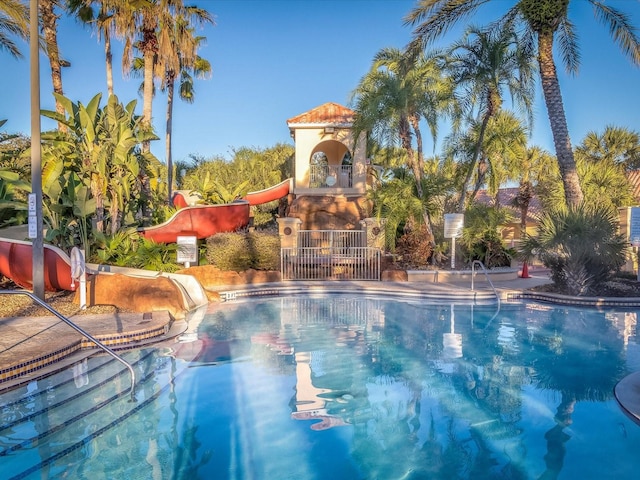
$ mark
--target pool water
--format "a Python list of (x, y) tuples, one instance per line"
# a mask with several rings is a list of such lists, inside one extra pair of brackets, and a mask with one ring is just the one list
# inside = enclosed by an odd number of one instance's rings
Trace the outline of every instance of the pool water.
[[(637, 479), (640, 471), (640, 428), (623, 414), (612, 395), (615, 384), (629, 373), (640, 369), (637, 312), (556, 307), (536, 303), (504, 304), (496, 316), (496, 307), (464, 304), (427, 304), (411, 299), (338, 295), (311, 297), (271, 297), (216, 304), (180, 341), (127, 353), (141, 373), (136, 405), (128, 402), (125, 395), (86, 415), (50, 436), (0, 454), (2, 478), (243, 479)], [(128, 378), (125, 372), (114, 380), (104, 381), (110, 362), (98, 355), (69, 373), (69, 389), (81, 395), (65, 403), (67, 410), (86, 411), (109, 396), (102, 389), (116, 385), (126, 394)], [(7, 416), (15, 417), (18, 401), (23, 416), (50, 397), (61, 396), (55, 376), (27, 385), (20, 401), (17, 395), (0, 397), (5, 425)], [(63, 415), (52, 408), (23, 425), (0, 432), (0, 447), (31, 431), (41, 433)], [(101, 390), (87, 390), (102, 382)], [(52, 454), (60, 444), (63, 453)]]

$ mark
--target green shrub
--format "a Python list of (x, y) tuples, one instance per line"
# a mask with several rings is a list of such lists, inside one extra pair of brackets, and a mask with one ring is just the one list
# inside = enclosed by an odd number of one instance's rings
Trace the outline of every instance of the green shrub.
[(270, 231), (254, 231), (246, 233), (221, 233), (207, 239), (207, 249), (206, 258), (209, 264), (215, 265), (218, 269), (241, 272), (248, 269), (263, 270), (280, 270), (280, 242), (278, 233)]
[(626, 259), (626, 242), (623, 236), (618, 233), (618, 219), (616, 210), (599, 206), (588, 208), (583, 205), (576, 208), (562, 209), (544, 214), (540, 219), (537, 235), (525, 237), (521, 247), (521, 252), (526, 257), (538, 256), (544, 265), (551, 270), (550, 277), (557, 286), (571, 295), (588, 295), (594, 293), (598, 285), (606, 281), (619, 271)]

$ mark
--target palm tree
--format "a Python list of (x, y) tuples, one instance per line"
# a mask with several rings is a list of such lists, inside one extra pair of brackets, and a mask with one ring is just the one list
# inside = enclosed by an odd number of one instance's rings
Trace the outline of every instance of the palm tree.
[[(576, 32), (568, 16), (568, 8), (571, 0), (512, 0), (511, 6), (500, 21), (514, 25), (519, 24), (525, 28), (520, 41), (527, 45), (537, 44), (537, 57), (542, 87), (554, 140), (557, 159), (562, 176), (566, 203), (572, 206), (579, 205), (583, 196), (577, 172), (566, 120), (553, 52), (554, 41), (557, 37), (564, 64), (569, 72), (575, 73), (579, 65), (579, 58)], [(422, 0), (406, 17), (406, 23), (415, 26), (412, 48), (421, 49), (430, 42), (444, 34), (457, 22), (469, 17), (488, 0)], [(640, 65), (640, 42), (627, 15), (598, 0), (588, 0), (594, 8), (595, 17), (607, 26), (613, 39), (634, 64)], [(505, 5), (509, 2), (501, 1), (499, 5)]]
[[(354, 132), (368, 131), (382, 143), (393, 145), (399, 142), (407, 156), (407, 164), (413, 174), (417, 193), (420, 201), (425, 201), (422, 180), (424, 170), (423, 147), (420, 120), (425, 119), (435, 141), (437, 133), (438, 115), (446, 111), (452, 111), (453, 89), (449, 79), (444, 76), (437, 56), (414, 55), (395, 49), (383, 49), (375, 56), (371, 69), (362, 79), (354, 92), (356, 116), (354, 122)], [(428, 234), (433, 244), (432, 222), (426, 209), (423, 215)], [(412, 138), (415, 134), (417, 151), (414, 148)]]
[[(512, 112), (508, 110), (501, 110), (487, 122), (483, 136), (483, 142), (475, 169), (471, 169), (472, 160), (458, 168), (466, 177), (468, 185), (474, 180), (474, 187), (467, 199), (467, 203), (471, 205), (481, 187), (486, 185), (490, 196), (497, 200), (497, 193), (502, 184), (518, 173), (519, 165), (527, 139), (527, 130), (520, 119)], [(472, 123), (468, 130), (460, 134), (453, 134), (445, 139), (445, 149), (448, 158), (461, 157), (473, 159), (483, 125), (480, 120)]]
[[(47, 56), (50, 64), (53, 89), (56, 107), (56, 112), (63, 116), (65, 110), (59, 98), (63, 96), (62, 67), (70, 66), (69, 62), (62, 59), (60, 55), (57, 34), (57, 21), (59, 17), (55, 10), (61, 7), (59, 0), (39, 0), (39, 6), (40, 20), (42, 24), (42, 28)], [(58, 129), (61, 131), (66, 131), (66, 126), (62, 123), (58, 121)]]
[(507, 88), (515, 102), (531, 117), (531, 104), (533, 97), (533, 66), (530, 52), (521, 47), (514, 32), (509, 29), (500, 29), (482, 30), (472, 27), (467, 31), (462, 40), (451, 47), (447, 66), (458, 89), (462, 90), (463, 102), (472, 109), (477, 106), (479, 130), (474, 147), (473, 155), (464, 179), (458, 205), (458, 212), (464, 212), (467, 194), (477, 164), (481, 157), (485, 133), (490, 120), (499, 113), (502, 107), (502, 89)]
[(144, 5), (147, 0), (140, 0), (136, 2), (116, 0), (67, 0), (67, 7), (71, 14), (75, 14), (81, 21), (92, 25), (97, 35), (98, 41), (104, 40), (106, 77), (108, 95), (114, 95), (113, 82), (112, 52), (111, 41), (113, 37), (129, 41), (135, 31), (135, 26), (133, 13), (137, 5)]
[(579, 146), (576, 147), (576, 156), (580, 155), (593, 161), (608, 161), (622, 166), (627, 170), (631, 170), (640, 168), (640, 136), (637, 132), (621, 127), (610, 126), (607, 126), (602, 134), (592, 131), (587, 134)]
[(0, 0), (0, 49), (7, 51), (15, 58), (22, 58), (22, 54), (16, 44), (10, 36), (16, 36), (24, 40), (28, 39), (29, 8), (24, 3), (19, 0)]
[(190, 12), (189, 19), (183, 14), (177, 16), (171, 28), (165, 29), (172, 48), (163, 49), (164, 54), (159, 61), (165, 74), (162, 84), (162, 88), (167, 91), (166, 136), (166, 153), (168, 176), (168, 200), (171, 205), (173, 175), (172, 148), (171, 144), (174, 91), (175, 82), (179, 79), (179, 98), (189, 103), (193, 103), (195, 93), (192, 74), (199, 78), (204, 78), (211, 73), (211, 63), (198, 55), (197, 50), (206, 37), (194, 36), (193, 20), (200, 24), (207, 23), (214, 24), (213, 16), (206, 10), (188, 7), (184, 13)]
[(518, 192), (514, 200), (513, 206), (520, 209), (520, 238), (524, 238), (526, 231), (526, 226), (529, 208), (537, 186), (539, 178), (548, 174), (554, 159), (549, 153), (536, 146), (532, 146), (525, 149), (522, 156), (519, 158), (517, 170), (513, 172), (512, 179), (518, 180)]

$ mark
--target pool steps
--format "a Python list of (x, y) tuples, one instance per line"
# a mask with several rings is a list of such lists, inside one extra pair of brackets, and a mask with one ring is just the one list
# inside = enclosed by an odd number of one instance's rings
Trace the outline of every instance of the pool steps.
[[(120, 363), (102, 354), (81, 361), (56, 374), (36, 381), (2, 395), (0, 419), (0, 462), (3, 478), (12, 479), (27, 478), (40, 471), (47, 471), (50, 476), (68, 474), (81, 467), (82, 461), (88, 450), (93, 449), (96, 455), (99, 451), (96, 439), (100, 436), (100, 443), (112, 440), (105, 433), (151, 402), (170, 385), (172, 377), (181, 372), (157, 365), (148, 349), (126, 351), (122, 356), (133, 365), (140, 374), (136, 387), (137, 399), (134, 403), (129, 398), (128, 372)], [(68, 442), (54, 444), (46, 440), (54, 432), (57, 439), (68, 438)], [(109, 420), (98, 423), (97, 418), (103, 418), (106, 411), (110, 413)], [(80, 370), (86, 361), (87, 371)], [(156, 381), (160, 376), (161, 382)]]

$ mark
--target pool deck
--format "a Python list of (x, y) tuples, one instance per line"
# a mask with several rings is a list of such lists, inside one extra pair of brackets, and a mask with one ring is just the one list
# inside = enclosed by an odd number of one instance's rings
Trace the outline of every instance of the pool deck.
[[(74, 363), (95, 353), (95, 346), (85, 338), (55, 317), (12, 317), (0, 319), (0, 393)], [(474, 301), (490, 301), (495, 296), (487, 282), (476, 282), (473, 291), (469, 281), (445, 283), (417, 282), (336, 282), (288, 282), (239, 286), (220, 286), (214, 289), (225, 299), (259, 295), (273, 295), (304, 292), (319, 293), (362, 291), (373, 294), (379, 293), (404, 295), (445, 300)], [(175, 339), (188, 329), (189, 317), (182, 321), (174, 321), (166, 311), (141, 314), (76, 315), (69, 318), (78, 326), (113, 350), (139, 347), (147, 344)], [(640, 298), (627, 299), (570, 297), (530, 292), (530, 288), (551, 282), (545, 271), (530, 272), (530, 278), (492, 281), (501, 301), (522, 298), (571, 305), (640, 307)], [(636, 372), (623, 379), (615, 388), (615, 395), (623, 410), (630, 418), (640, 425), (640, 372)]]

